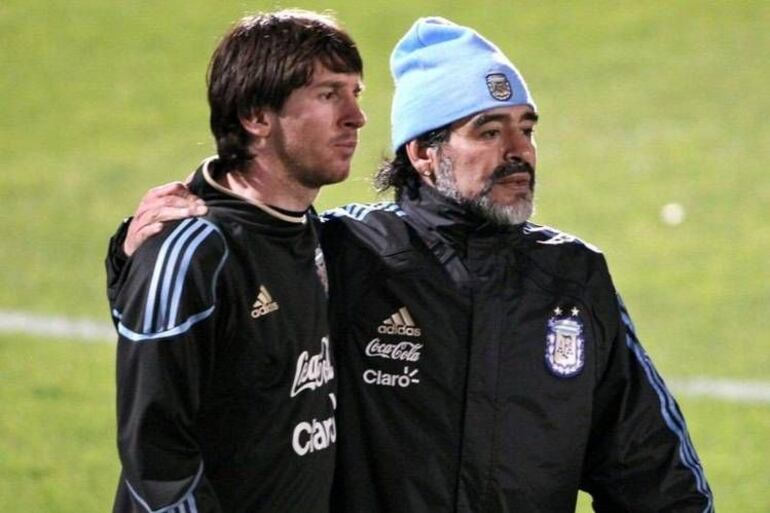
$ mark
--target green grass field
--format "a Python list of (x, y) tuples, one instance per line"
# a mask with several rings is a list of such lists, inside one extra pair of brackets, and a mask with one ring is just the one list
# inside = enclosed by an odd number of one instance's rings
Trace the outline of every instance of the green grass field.
[[(248, 11), (294, 6), (335, 11), (360, 45), (366, 63), (364, 107), (369, 116), (350, 181), (323, 191), (317, 204), (321, 209), (352, 200), (371, 201), (369, 178), (379, 159), (387, 155), (391, 85), (386, 61), (391, 47), (417, 16), (436, 14), (476, 27), (505, 50), (526, 77), (540, 109), (537, 222), (560, 227), (601, 247), (608, 256), (615, 280), (633, 314), (642, 340), (664, 376), (674, 379), (698, 376), (770, 381), (770, 271), (766, 262), (770, 251), (770, 179), (766, 174), (770, 153), (770, 65), (770, 3), (758, 1), (609, 2), (478, 1), (463, 7), (443, 1), (391, 2), (298, 1), (290, 4), (232, 1), (103, 2), (94, 0), (4, 0), (0, 5), (0, 153), (4, 170), (0, 177), (0, 308), (108, 320), (102, 261), (108, 236), (149, 186), (182, 178), (212, 151), (204, 84), (205, 66), (217, 40), (230, 23)], [(0, 336), (0, 504), (8, 511), (97, 513), (109, 510), (118, 469), (114, 445), (112, 346), (7, 334)], [(683, 396), (680, 400), (721, 512), (766, 513), (770, 508), (770, 403), (749, 404)], [(661, 221), (661, 207), (671, 201), (684, 206), (684, 223), (672, 227)], [(591, 511), (583, 497), (578, 511)]]

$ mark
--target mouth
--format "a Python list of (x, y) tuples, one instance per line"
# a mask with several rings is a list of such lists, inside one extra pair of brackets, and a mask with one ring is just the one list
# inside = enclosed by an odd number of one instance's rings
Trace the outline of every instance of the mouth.
[(500, 185), (519, 193), (531, 193), (534, 189), (535, 175), (533, 167), (529, 163), (522, 160), (517, 159), (503, 164), (494, 170), (490, 182), (492, 186)]
[(517, 172), (498, 179), (496, 181), (496, 185), (513, 186), (517, 188), (526, 188), (528, 191), (531, 187), (532, 177), (528, 172)]
[(487, 196), (498, 186), (503, 189), (517, 196), (528, 197), (534, 192), (535, 180), (535, 174), (534, 169), (529, 163), (518, 159), (501, 164), (495, 168), (488, 179), (479, 194), (480, 197)]
[(336, 139), (332, 141), (332, 146), (350, 150), (355, 150), (357, 146), (358, 142), (358, 137), (341, 137), (343, 138)]

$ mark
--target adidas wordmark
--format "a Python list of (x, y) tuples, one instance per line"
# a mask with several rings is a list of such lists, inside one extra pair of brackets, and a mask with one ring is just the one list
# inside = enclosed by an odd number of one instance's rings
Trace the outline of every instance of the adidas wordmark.
[(257, 299), (253, 305), (253, 309), (250, 314), (254, 319), (275, 311), (279, 309), (279, 305), (272, 297), (264, 285), (261, 284)]
[(399, 310), (384, 320), (377, 330), (379, 334), (397, 335), (401, 335), (417, 337), (421, 336), (421, 329), (416, 327), (411, 315), (406, 307), (401, 307)]

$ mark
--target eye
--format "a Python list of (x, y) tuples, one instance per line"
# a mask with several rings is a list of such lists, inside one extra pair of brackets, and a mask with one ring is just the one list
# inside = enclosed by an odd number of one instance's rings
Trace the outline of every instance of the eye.
[(498, 129), (488, 129), (481, 132), (481, 138), (484, 139), (491, 139), (495, 138), (500, 135), (501, 131)]
[(327, 101), (335, 99), (337, 96), (337, 91), (335, 90), (328, 90), (330, 91), (325, 91), (320, 94), (319, 96), (322, 100), (326, 100)]
[(522, 130), (526, 137), (531, 138), (533, 137), (535, 130), (535, 128), (533, 127), (527, 127), (529, 128), (525, 128)]

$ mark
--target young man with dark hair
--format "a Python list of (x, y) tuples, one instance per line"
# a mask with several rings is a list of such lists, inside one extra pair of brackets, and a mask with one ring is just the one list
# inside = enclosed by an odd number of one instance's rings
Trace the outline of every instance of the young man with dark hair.
[(332, 500), (333, 512), (402, 513), (574, 512), (578, 489), (592, 494), (596, 512), (713, 512), (713, 498), (679, 408), (638, 341), (633, 324), (614, 287), (604, 257), (596, 248), (566, 233), (528, 222), (532, 214), (537, 156), (533, 132), (538, 119), (535, 102), (518, 70), (498, 48), (474, 31), (437, 17), (418, 20), (396, 46), (390, 60), (396, 87), (392, 108), (392, 147), (396, 157), (378, 172), (376, 183), (380, 189), (395, 188), (396, 203), (344, 206), (323, 216), (322, 243), (329, 267), (331, 332), (338, 363), (339, 392), (337, 462)]
[[(125, 263), (122, 273), (112, 281), (109, 293), (119, 337), (117, 360), (118, 445), (123, 470), (114, 507), (115, 513), (144, 512), (192, 513), (327, 512), (337, 434), (334, 412), (336, 405), (336, 373), (329, 345), (325, 267), (315, 228), (306, 213), (321, 186), (343, 180), (348, 174), (359, 130), (366, 120), (358, 104), (363, 66), (355, 44), (332, 18), (303, 11), (282, 11), (245, 17), (226, 34), (214, 53), (208, 75), (211, 126), (220, 156), (206, 161), (193, 175), (190, 189), (207, 204), (206, 216), (169, 222)], [(159, 228), (146, 226), (134, 234), (145, 235)]]

